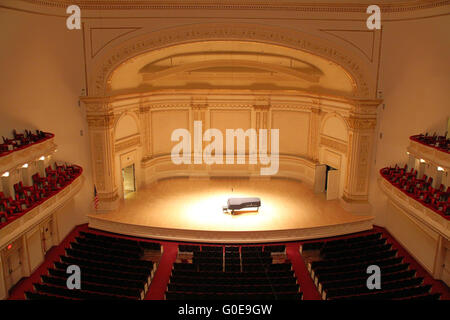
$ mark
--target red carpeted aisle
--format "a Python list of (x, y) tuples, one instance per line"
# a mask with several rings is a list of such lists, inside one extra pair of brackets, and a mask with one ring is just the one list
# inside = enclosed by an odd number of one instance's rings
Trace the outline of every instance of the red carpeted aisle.
[(159, 263), (157, 270), (154, 276), (149, 290), (146, 295), (145, 300), (163, 300), (164, 296), (171, 273), (173, 264), (176, 259), (178, 251), (178, 244), (174, 243), (169, 243), (167, 242), (162, 244), (164, 251)]
[(300, 284), (300, 289), (303, 293), (303, 300), (321, 300), (321, 297), (312, 280), (303, 259), (302, 258), (299, 251), (299, 243), (286, 243), (286, 252), (289, 259), (290, 260), (299, 284)]

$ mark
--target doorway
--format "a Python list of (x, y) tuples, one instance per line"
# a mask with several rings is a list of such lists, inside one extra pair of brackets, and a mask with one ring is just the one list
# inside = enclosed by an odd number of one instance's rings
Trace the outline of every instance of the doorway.
[(340, 172), (339, 170), (334, 168), (327, 165), (326, 168), (326, 172), (325, 189), (327, 201), (328, 200), (338, 199), (339, 195), (340, 176)]
[(133, 164), (122, 169), (123, 188), (124, 192), (124, 197), (136, 191), (135, 174), (135, 165)]
[(42, 246), (44, 257), (48, 251), (52, 248), (54, 244), (54, 240), (53, 238), (54, 234), (53, 229), (53, 221), (54, 220), (50, 219), (46, 221), (41, 225), (41, 236)]
[(10, 244), (4, 253), (5, 262), (4, 267), (4, 271), (6, 283), (6, 289), (9, 290), (21, 279), (25, 276), (24, 271), (24, 267), (22, 262), (23, 258), (23, 250), (22, 245), (20, 239), (12, 244)]

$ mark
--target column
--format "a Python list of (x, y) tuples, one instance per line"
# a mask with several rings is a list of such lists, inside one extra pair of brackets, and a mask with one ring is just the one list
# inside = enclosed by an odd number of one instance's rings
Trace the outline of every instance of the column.
[(315, 161), (318, 161), (319, 155), (319, 148), (318, 143), (319, 145), (320, 129), (320, 111), (321, 113), (320, 107), (312, 107), (311, 109), (310, 122), (309, 143), (308, 148), (308, 154), (311, 159)]
[(87, 99), (84, 101), (87, 106), (87, 119), (88, 123), (90, 140), (93, 172), (93, 181), (96, 187), (99, 201), (98, 211), (103, 211), (114, 210), (118, 205), (118, 190), (115, 179), (114, 152), (114, 115), (107, 102), (97, 101), (91, 101)]
[(349, 148), (347, 168), (347, 174), (342, 201), (345, 209), (364, 213), (370, 210), (368, 202), (368, 191), (370, 176), (370, 165), (372, 160), (373, 142), (373, 136), (376, 123), (376, 118), (363, 118), (351, 116), (346, 119), (349, 129)]

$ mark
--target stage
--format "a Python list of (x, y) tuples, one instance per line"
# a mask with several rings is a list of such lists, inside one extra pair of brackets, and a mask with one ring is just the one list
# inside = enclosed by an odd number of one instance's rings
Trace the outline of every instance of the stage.
[[(130, 194), (121, 202), (118, 210), (105, 213), (94, 213), (89, 216), (89, 226), (106, 231), (148, 238), (194, 242), (254, 243), (267, 242), (281, 242), (334, 236), (367, 230), (372, 228), (373, 217), (353, 214), (341, 208), (338, 200), (327, 201), (324, 194), (315, 194), (311, 187), (297, 180), (272, 178), (268, 179), (223, 178), (200, 179), (189, 178), (174, 178), (159, 181), (146, 188)], [(230, 197), (259, 197), (262, 201), (258, 212), (245, 212), (232, 215), (223, 212), (222, 208)]]

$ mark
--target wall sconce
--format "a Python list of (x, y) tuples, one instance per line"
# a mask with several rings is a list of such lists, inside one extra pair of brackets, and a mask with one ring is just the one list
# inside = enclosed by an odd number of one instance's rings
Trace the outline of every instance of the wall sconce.
[(4, 172), (6, 173), (3, 173), (2, 177), (9, 177), (9, 172)]
[(24, 163), (26, 164), (22, 165), (22, 168), (28, 168), (28, 163)]
[(427, 162), (423, 159), (420, 159), (421, 164), (422, 163), (423, 163)]
[(45, 160), (45, 156), (42, 156), (38, 159), (41, 160)]

